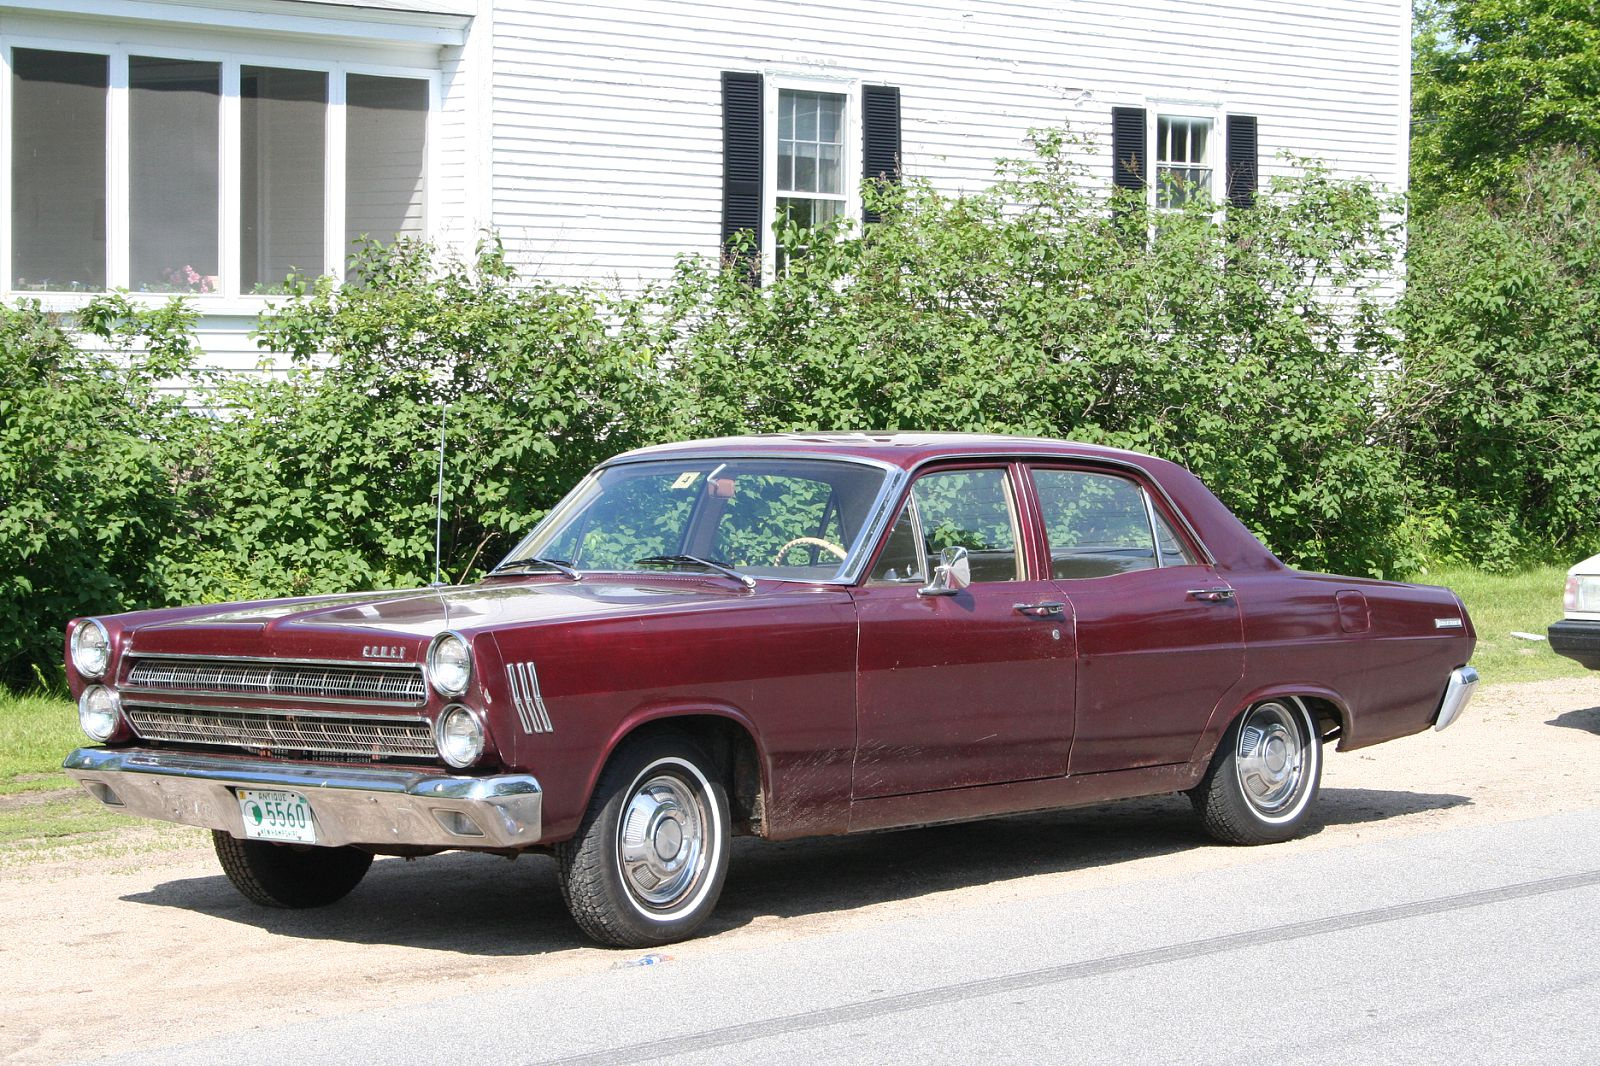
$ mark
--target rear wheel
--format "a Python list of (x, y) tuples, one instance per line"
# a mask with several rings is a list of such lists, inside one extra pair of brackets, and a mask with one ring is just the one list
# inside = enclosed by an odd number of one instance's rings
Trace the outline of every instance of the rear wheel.
[(1264, 701), (1250, 708), (1235, 721), (1223, 738), (1206, 776), (1189, 795), (1209, 834), (1221, 842), (1248, 845), (1279, 842), (1295, 836), (1303, 826), (1319, 789), (1322, 760), (1321, 741), (1312, 715), (1301, 699), (1289, 698)]
[(227, 877), (246, 898), (264, 906), (296, 909), (323, 906), (343, 898), (361, 882), (374, 859), (370, 853), (351, 847), (323, 847), (238, 839), (225, 832), (213, 830), (214, 849)]
[(687, 938), (708, 918), (717, 903), (726, 873), (731, 822), (726, 791), (715, 763), (688, 736), (657, 734), (624, 743), (605, 768), (576, 837), (557, 848), (558, 871), (564, 900), (575, 921), (590, 937), (604, 944), (622, 947), (653, 946)]

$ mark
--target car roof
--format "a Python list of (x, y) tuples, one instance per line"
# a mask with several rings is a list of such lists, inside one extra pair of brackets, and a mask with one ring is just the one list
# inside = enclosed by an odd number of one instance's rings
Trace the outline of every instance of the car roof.
[(1076, 442), (1000, 434), (919, 432), (794, 432), (735, 436), (664, 444), (638, 449), (619, 455), (613, 461), (720, 453), (793, 455), (798, 452), (845, 458), (864, 458), (908, 469), (933, 459), (970, 456), (1031, 456), (1097, 459), (1141, 467), (1160, 461), (1141, 453)]

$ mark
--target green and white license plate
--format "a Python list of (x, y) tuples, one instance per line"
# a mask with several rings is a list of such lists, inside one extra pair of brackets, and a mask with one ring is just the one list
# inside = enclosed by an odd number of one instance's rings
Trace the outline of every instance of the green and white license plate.
[(240, 805), (246, 837), (255, 839), (307, 843), (316, 843), (317, 839), (311, 806), (303, 795), (288, 791), (237, 789), (236, 794)]

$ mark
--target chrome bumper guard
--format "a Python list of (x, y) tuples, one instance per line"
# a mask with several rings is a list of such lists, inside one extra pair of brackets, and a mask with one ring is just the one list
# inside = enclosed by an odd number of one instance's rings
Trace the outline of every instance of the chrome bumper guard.
[(1440, 731), (1446, 728), (1456, 720), (1467, 705), (1479, 680), (1478, 672), (1473, 667), (1461, 667), (1452, 672), (1434, 722), (1434, 731)]
[(242, 839), (246, 835), (236, 788), (279, 789), (304, 794), (312, 809), (318, 844), (458, 848), (521, 848), (537, 843), (541, 834), (542, 794), (538, 780), (525, 774), (484, 777), (445, 776), (392, 767), (358, 768), (133, 749), (80, 748), (70, 753), (62, 767), (110, 810), (223, 831)]

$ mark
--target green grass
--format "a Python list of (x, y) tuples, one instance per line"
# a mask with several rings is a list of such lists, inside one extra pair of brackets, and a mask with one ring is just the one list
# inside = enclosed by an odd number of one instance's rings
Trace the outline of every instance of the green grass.
[(1462, 597), (1479, 637), (1472, 663), (1486, 683), (1595, 676), (1575, 662), (1552, 653), (1546, 641), (1529, 641), (1510, 636), (1515, 631), (1544, 636), (1548, 625), (1562, 617), (1562, 595), (1566, 568), (1552, 566), (1526, 569), (1510, 575), (1490, 575), (1465, 567), (1441, 567), (1414, 577), (1415, 581), (1448, 586)]
[(70, 750), (88, 742), (79, 730), (76, 706), (64, 698), (39, 695), (13, 696), (0, 691), (0, 795), (77, 787), (61, 770), (62, 760)]

